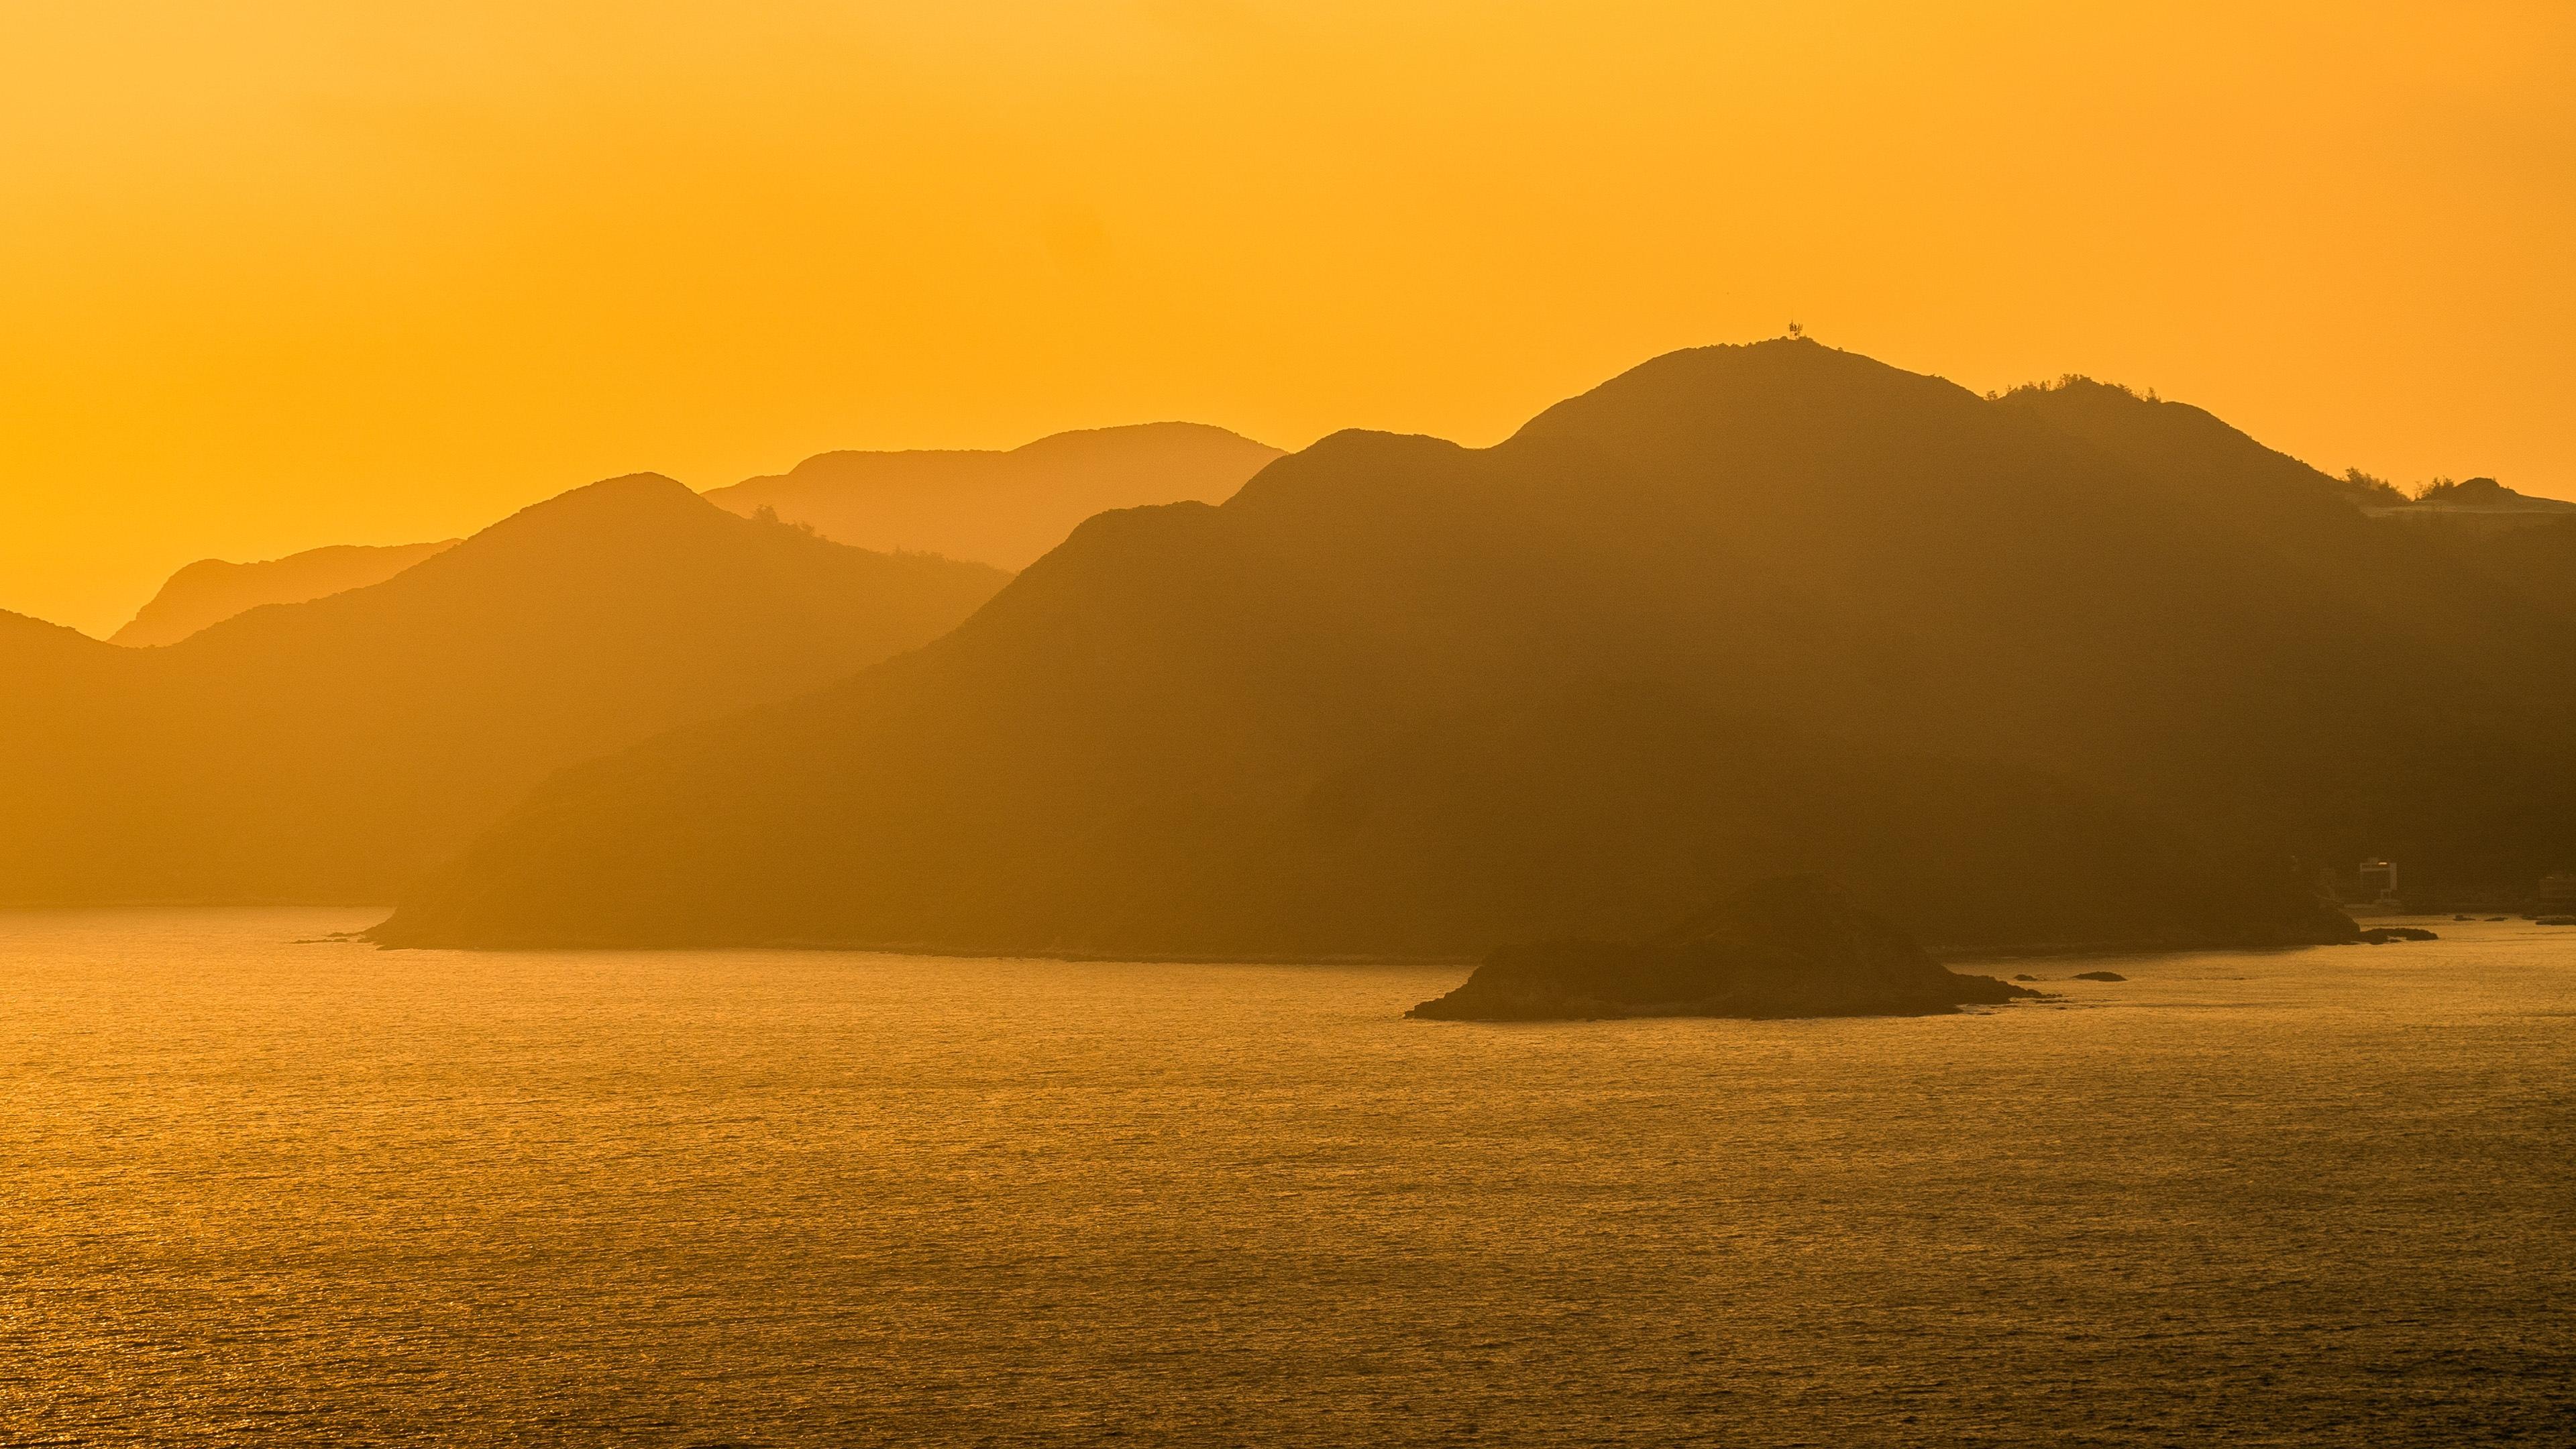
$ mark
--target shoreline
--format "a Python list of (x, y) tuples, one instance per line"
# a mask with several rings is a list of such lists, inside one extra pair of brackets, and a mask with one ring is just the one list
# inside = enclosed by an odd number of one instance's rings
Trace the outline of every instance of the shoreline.
[[(917, 957), (1054, 961), (1068, 963), (1331, 966), (1475, 966), (1483, 963), (1487, 955), (1463, 953), (1168, 952), (984, 947), (810, 939), (722, 942), (517, 942), (469, 944), (377, 941), (373, 929), (336, 937), (387, 951), (435, 950), (485, 952), (584, 951), (706, 951), (739, 950), (827, 952)], [(1926, 948), (1929, 955), (1943, 965), (2098, 957), (2129, 957), (2217, 952), (2270, 954), (2359, 941), (2257, 942), (2167, 939), (2130, 942), (2114, 941)]]

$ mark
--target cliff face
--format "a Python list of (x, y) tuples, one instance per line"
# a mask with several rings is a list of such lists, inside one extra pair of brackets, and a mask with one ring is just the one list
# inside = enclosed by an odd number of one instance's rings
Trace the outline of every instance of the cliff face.
[(1957, 974), (1940, 966), (1911, 937), (1883, 918), (1853, 906), (1839, 890), (1818, 878), (1796, 877), (1756, 883), (1663, 940), (1643, 943), (1561, 942), (1500, 948), (1457, 989), (1408, 1013), (1423, 1019), (1513, 1021), (1659, 1016), (1776, 1017), (1946, 1014), (1966, 1004), (1993, 1004), (2039, 994), (1989, 977)]

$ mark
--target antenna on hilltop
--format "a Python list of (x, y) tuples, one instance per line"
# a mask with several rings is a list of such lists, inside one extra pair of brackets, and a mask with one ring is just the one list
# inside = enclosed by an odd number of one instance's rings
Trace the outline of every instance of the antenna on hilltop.
[(1799, 339), (1805, 336), (1804, 328), (1797, 321), (1791, 321), (1787, 327), (1787, 336), (1793, 339)]

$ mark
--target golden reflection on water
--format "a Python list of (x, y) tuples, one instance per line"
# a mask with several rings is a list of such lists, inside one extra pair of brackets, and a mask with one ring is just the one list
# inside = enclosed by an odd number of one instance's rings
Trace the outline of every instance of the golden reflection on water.
[(0, 1443), (1030, 1443), (1107, 1439), (1274, 1442), (2217, 1442), (2435, 1443), (2576, 1429), (2576, 931), (2441, 921), (2436, 945), (2122, 960), (2125, 984), (2063, 982), (2086, 962), (2036, 964), (2065, 1002), (1943, 1019), (1494, 1027), (1400, 1020), (1457, 970), (1101, 965), (780, 952), (445, 954), (291, 942), (367, 920), (348, 911), (157, 911), (0, 913)]

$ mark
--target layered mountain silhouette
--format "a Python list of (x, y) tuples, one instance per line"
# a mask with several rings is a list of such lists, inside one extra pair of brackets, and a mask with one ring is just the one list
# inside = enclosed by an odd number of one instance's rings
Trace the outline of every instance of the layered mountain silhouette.
[[(710, 490), (704, 495), (728, 511), (750, 518), (765, 510), (836, 541), (885, 552), (925, 552), (1017, 570), (1056, 545), (1084, 518), (1109, 509), (1178, 501), (1220, 501), (1281, 452), (1221, 428), (1192, 423), (1160, 423), (1060, 433), (1011, 450), (840, 451), (818, 455), (786, 473)], [(331, 545), (252, 564), (205, 558), (178, 570), (109, 642), (138, 648), (174, 643), (211, 625), (266, 604), (304, 602), (383, 581), (458, 542), (450, 540), (394, 546)]]
[(177, 571), (135, 617), (109, 638), (111, 643), (137, 648), (174, 643), (216, 623), (267, 604), (299, 603), (378, 583), (455, 544), (452, 540), (393, 546), (334, 545), (304, 551), (273, 560), (244, 564), (215, 559), (200, 560)]
[(983, 565), (854, 550), (784, 524), (736, 518), (662, 476), (639, 475), (591, 485), (529, 508), (378, 583), (306, 602), (258, 607), (161, 648), (124, 650), (11, 616), (0, 629), (0, 665), (13, 679), (13, 708), (0, 717), (0, 900), (382, 900), (454, 850), (552, 771), (677, 727), (801, 693), (942, 634), (990, 597), (1007, 577)]
[(2401, 849), (2433, 871), (2518, 871), (2570, 847), (2576, 630), (2420, 540), (2372, 523), (2320, 476), (2194, 410), (2069, 388), (1995, 401), (1810, 341), (1677, 352), (1547, 411), (1496, 448), (1348, 432), (1272, 464), (1220, 507), (1184, 503), (1095, 516), (949, 637), (809, 697), (668, 737), (556, 777), (379, 930), (388, 944), (831, 942), (1072, 953), (1478, 955), (1510, 940), (1626, 937), (1780, 873), (1823, 874), (1933, 946), (2321, 940), (2349, 929), (2318, 909), (2298, 859)]
[(786, 474), (756, 478), (706, 494), (720, 506), (749, 517), (766, 507), (788, 521), (809, 524), (827, 538), (870, 549), (927, 551), (1018, 571), (1057, 545), (1083, 520), (1105, 510), (1184, 501), (1221, 502), (1281, 452), (1221, 428), (1192, 423), (1160, 423), (1061, 433), (1008, 451), (942, 450), (825, 453), (807, 460)]

